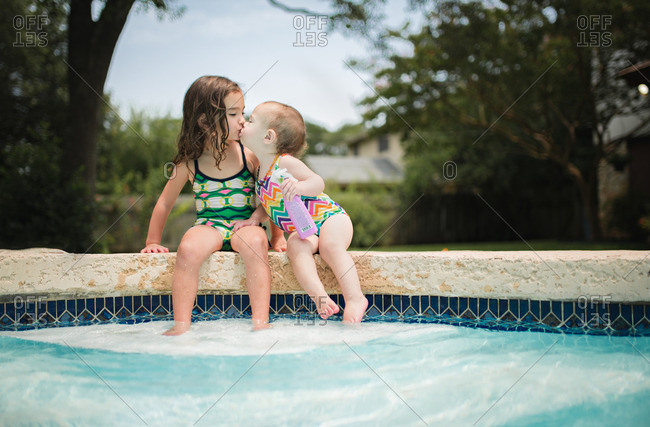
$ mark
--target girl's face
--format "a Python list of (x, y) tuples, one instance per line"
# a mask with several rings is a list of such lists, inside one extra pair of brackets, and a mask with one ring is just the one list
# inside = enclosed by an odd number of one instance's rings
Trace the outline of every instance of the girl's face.
[(227, 136), (227, 140), (239, 140), (239, 133), (245, 123), (244, 114), (244, 109), (245, 107), (243, 95), (240, 91), (236, 91), (229, 94), (224, 98), (224, 102), (226, 109), (226, 115), (229, 128), (229, 135)]
[(245, 122), (240, 134), (240, 138), (243, 144), (254, 152), (263, 147), (265, 138), (268, 128), (268, 121), (264, 110), (264, 106), (258, 106), (251, 115), (248, 122)]

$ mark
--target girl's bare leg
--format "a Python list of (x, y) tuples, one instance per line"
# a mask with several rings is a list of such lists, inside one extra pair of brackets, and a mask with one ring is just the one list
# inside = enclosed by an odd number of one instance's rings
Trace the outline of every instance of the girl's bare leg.
[(339, 312), (339, 307), (328, 295), (319, 279), (313, 255), (318, 250), (319, 240), (318, 236), (311, 236), (304, 239), (300, 239), (297, 233), (293, 232), (289, 237), (287, 241), (287, 254), (290, 260), (294, 274), (302, 287), (314, 302), (321, 318), (326, 319), (331, 315)]
[(268, 259), (268, 242), (266, 233), (261, 227), (255, 226), (249, 226), (241, 229), (236, 232), (231, 239), (231, 245), (234, 251), (238, 252), (244, 261), (246, 273), (246, 283), (250, 300), (252, 314), (253, 330), (263, 329), (269, 327), (269, 313), (271, 282), (271, 274)]
[(323, 223), (319, 236), (319, 252), (324, 261), (330, 266), (340, 285), (345, 301), (345, 307), (343, 318), (343, 323), (356, 323), (361, 322), (368, 304), (367, 300), (361, 290), (356, 265), (347, 251), (352, 239), (353, 231), (352, 223), (348, 215), (338, 214), (329, 218)]
[(212, 253), (222, 248), (222, 238), (220, 233), (211, 227), (203, 225), (191, 227), (185, 234), (177, 250), (176, 263), (172, 283), (172, 300), (175, 325), (162, 335), (179, 335), (185, 332), (190, 328), (191, 320), (191, 314), (195, 301), (198, 287), (199, 271), (203, 263)]

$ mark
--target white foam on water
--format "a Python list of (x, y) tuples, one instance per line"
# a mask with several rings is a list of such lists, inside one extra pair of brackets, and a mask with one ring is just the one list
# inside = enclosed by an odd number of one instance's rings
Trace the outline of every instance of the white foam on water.
[(108, 324), (84, 326), (0, 332), (0, 336), (7, 336), (27, 340), (66, 345), (73, 347), (106, 350), (117, 352), (171, 355), (218, 355), (231, 356), (264, 354), (272, 345), (274, 354), (306, 352), (322, 346), (339, 345), (345, 341), (351, 345), (362, 344), (375, 339), (390, 336), (436, 330), (444, 331), (453, 330), (453, 326), (445, 325), (367, 322), (356, 325), (345, 325), (340, 322), (310, 321), (284, 318), (272, 322), (273, 328), (253, 332), (250, 319), (228, 319), (194, 322), (190, 330), (184, 334), (173, 337), (161, 335), (174, 324), (170, 321), (158, 321), (131, 325), (125, 324)]

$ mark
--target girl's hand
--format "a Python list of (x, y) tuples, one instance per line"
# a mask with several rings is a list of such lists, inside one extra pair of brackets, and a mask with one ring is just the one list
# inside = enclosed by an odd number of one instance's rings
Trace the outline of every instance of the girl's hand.
[(271, 248), (272, 249), (276, 252), (285, 252), (287, 248), (287, 242), (284, 236), (284, 234), (280, 234), (278, 235), (272, 235), (270, 240)]
[(298, 188), (299, 182), (294, 179), (285, 179), (280, 185), (280, 187), (283, 197), (288, 200), (292, 200), (297, 195), (301, 195)]
[(237, 232), (240, 229), (247, 226), (258, 226), (260, 222), (252, 219), (247, 219), (249, 220), (238, 220), (233, 222), (233, 233)]
[(146, 247), (141, 250), (141, 253), (168, 253), (169, 249), (159, 244), (147, 244)]

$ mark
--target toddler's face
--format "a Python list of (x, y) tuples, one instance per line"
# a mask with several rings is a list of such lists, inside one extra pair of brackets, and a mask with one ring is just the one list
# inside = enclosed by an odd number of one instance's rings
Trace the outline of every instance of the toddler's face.
[(240, 134), (240, 138), (242, 143), (253, 151), (255, 151), (263, 146), (266, 133), (268, 129), (268, 121), (264, 110), (264, 106), (258, 106), (252, 113), (247, 122), (245, 122)]

